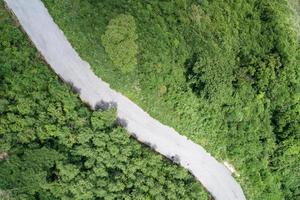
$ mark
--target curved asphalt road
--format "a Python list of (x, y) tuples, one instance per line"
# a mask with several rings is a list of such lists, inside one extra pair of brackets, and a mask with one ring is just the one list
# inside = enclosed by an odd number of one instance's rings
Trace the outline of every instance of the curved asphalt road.
[(72, 85), (79, 94), (82, 101), (86, 103), (93, 109), (106, 109), (111, 106), (116, 106), (119, 123), (123, 125), (128, 131), (132, 135), (141, 142), (146, 144), (158, 152), (174, 161), (190, 171), (203, 185), (211, 194), (216, 200), (246, 200), (240, 185), (234, 179), (228, 169), (220, 163), (208, 153), (199, 145), (194, 143), (178, 133), (174, 129), (162, 124), (158, 121), (154, 119), (126, 97), (110, 88), (108, 84), (104, 82), (94, 74), (87, 62), (83, 61), (72, 47), (66, 38), (63, 33), (55, 23), (40, 0), (5, 0), (8, 8), (15, 14), (21, 25), (32, 41), (58, 76), (64, 81)]

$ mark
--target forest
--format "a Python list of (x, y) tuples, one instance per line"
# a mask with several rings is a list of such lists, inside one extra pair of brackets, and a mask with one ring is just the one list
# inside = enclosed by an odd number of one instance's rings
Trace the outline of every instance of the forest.
[[(51, 15), (83, 59), (89, 62), (97, 75), (110, 84), (112, 88), (126, 95), (156, 119), (174, 128), (203, 147), (220, 161), (227, 161), (233, 165), (239, 175), (235, 177), (241, 185), (247, 198), (253, 200), (296, 200), (300, 198), (300, 49), (299, 17), (300, 4), (283, 0), (171, 0), (63, 0), (43, 0)], [(0, 196), (18, 199), (212, 199), (205, 190), (188, 172), (135, 141), (120, 127), (115, 124), (115, 110), (93, 112), (83, 105), (75, 94), (54, 75), (9, 15), (0, 0), (0, 152), (7, 152), (7, 158), (0, 160)]]
[(210, 197), (197, 181), (185, 170), (159, 155), (129, 136), (124, 129), (116, 125), (115, 110), (113, 109), (103, 112), (92, 111), (80, 101), (77, 95), (73, 93), (71, 88), (61, 82), (48, 67), (24, 34), (18, 29), (1, 2), (0, 11), (0, 101), (0, 200), (7, 200), (14, 199), (18, 200), (37, 199), (43, 200), (68, 199), (88, 200), (93, 199), (141, 199), (210, 199)]

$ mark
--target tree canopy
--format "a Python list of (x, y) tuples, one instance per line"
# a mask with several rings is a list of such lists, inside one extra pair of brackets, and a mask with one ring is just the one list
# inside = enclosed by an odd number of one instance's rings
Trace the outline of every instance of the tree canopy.
[[(300, 168), (296, 165), (300, 162), (299, 143), (300, 134), (299, 93), (299, 65), (300, 61), (299, 40), (291, 18), (294, 13), (286, 0), (235, 0), (231, 1), (215, 0), (181, 0), (163, 1), (159, 0), (145, 1), (118, 0), (106, 1), (70, 1), (44, 0), (51, 14), (79, 52), (91, 65), (96, 74), (109, 83), (114, 88), (132, 99), (151, 115), (202, 145), (211, 153), (221, 161), (226, 160), (234, 166), (240, 175), (237, 179), (241, 184), (248, 199), (268, 199), (272, 200), (291, 199), (299, 199), (300, 192)], [(137, 67), (134, 72), (125, 76), (116, 70), (105, 49), (105, 44), (94, 42), (106, 32), (111, 20), (122, 14), (134, 16), (136, 26), (138, 53)], [(67, 13), (67, 8), (76, 4), (78, 9)], [(87, 35), (87, 39), (81, 39), (80, 34)], [(84, 24), (94, 24), (82, 28)]]
[(120, 14), (115, 18), (110, 21), (106, 29), (105, 34), (101, 37), (105, 50), (112, 61), (124, 73), (133, 71), (137, 64), (137, 59), (138, 47), (136, 41), (138, 37), (136, 33), (136, 27), (134, 17), (130, 15)]
[[(152, 116), (205, 147), (210, 153), (221, 161), (227, 161), (234, 166), (240, 176), (236, 178), (240, 183), (248, 199), (255, 200), (267, 199), (272, 200), (298, 200), (300, 196), (300, 118), (299, 73), (300, 53), (299, 36), (293, 20), (297, 3), (292, 9), (286, 0), (234, 0), (230, 1), (216, 0), (150, 0), (105, 0), (101, 1), (87, 0), (43, 0), (51, 15), (83, 59), (90, 63), (95, 73), (118, 91), (129, 97)], [(114, 110), (101, 113), (91, 111), (82, 105), (75, 95), (48, 70), (26, 38), (13, 24), (2, 7), (0, 18), (0, 153), (7, 152), (9, 156), (0, 162), (0, 182), (0, 194), (4, 196), (11, 195), (20, 199), (88, 199), (92, 197), (113, 199), (210, 199), (200, 185), (184, 170), (168, 162), (130, 138), (123, 129), (115, 125)]]
[(33, 199), (54, 200), (62, 199), (66, 200), (117, 199), (200, 199), (209, 199), (209, 196), (201, 186), (187, 171), (172, 163), (135, 140), (122, 128), (115, 124), (116, 114), (114, 109), (106, 111), (92, 111), (81, 102), (77, 95), (72, 93), (71, 88), (61, 82), (41, 59), (38, 52), (33, 48), (25, 34), (20, 31), (12, 21), (4, 7), (3, 2), (0, 3), (0, 125), (0, 200), (10, 199), (21, 200)]

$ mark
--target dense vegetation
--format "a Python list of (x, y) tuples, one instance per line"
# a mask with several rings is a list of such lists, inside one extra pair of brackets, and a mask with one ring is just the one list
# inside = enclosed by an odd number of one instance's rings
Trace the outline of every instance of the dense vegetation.
[(105, 33), (102, 37), (102, 43), (110, 59), (111, 59), (115, 66), (119, 67), (121, 71), (125, 73), (133, 71), (138, 62), (136, 57), (138, 52), (138, 48), (136, 42), (137, 38), (135, 20), (131, 15), (124, 15), (120, 14), (117, 18), (111, 20), (108, 25)]
[(26, 36), (16, 27), (0, 1), (0, 199), (17, 199), (21, 200), (34, 199), (50, 200), (61, 199), (67, 200), (100, 199), (175, 199), (210, 199), (199, 183), (186, 171), (130, 138), (126, 131), (115, 124), (115, 110), (110, 110), (103, 112), (93, 112), (83, 105), (77, 96), (72, 93), (69, 87), (61, 83), (54, 74), (40, 58), (38, 53), (30, 44)]
[[(80, 55), (91, 64), (96, 74), (111, 84), (111, 86), (125, 94), (156, 118), (174, 128), (205, 147), (208, 151), (221, 160), (227, 160), (234, 165), (240, 175), (239, 179), (248, 199), (289, 199), (300, 199), (300, 117), (299, 40), (290, 20), (292, 13), (286, 0), (234, 0), (230, 1), (216, 0), (141, 0), (137, 1), (125, 0), (82, 1), (78, 0), (44, 0), (51, 14), (62, 29)], [(133, 71), (125, 75), (106, 50), (106, 46), (100, 39), (111, 29), (110, 23), (121, 15), (133, 16), (135, 21), (138, 47), (137, 65)]]

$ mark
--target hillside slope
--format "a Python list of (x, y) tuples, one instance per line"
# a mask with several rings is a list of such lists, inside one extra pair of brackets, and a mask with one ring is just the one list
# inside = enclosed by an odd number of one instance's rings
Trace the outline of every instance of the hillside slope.
[[(300, 135), (299, 94), (299, 41), (290, 21), (291, 12), (286, 0), (258, 0), (210, 1), (206, 0), (146, 1), (114, 0), (94, 1), (68, 0), (64, 1), (52, 0), (43, 0), (55, 21), (64, 32), (82, 58), (88, 61), (97, 75), (109, 83), (115, 89), (126, 95), (154, 117), (200, 144), (220, 160), (225, 160), (232, 164), (240, 175), (239, 179), (249, 199), (298, 199), (300, 194), (300, 173), (298, 165), (300, 158), (299, 139)], [(129, 63), (133, 63), (128, 72), (121, 69)], [(118, 59), (110, 49), (114, 49), (123, 60)], [(113, 43), (106, 42), (109, 37)], [(123, 48), (124, 43), (131, 45)], [(127, 56), (133, 60), (127, 61)]]
[(77, 53), (72, 47), (58, 26), (54, 23), (52, 18), (40, 0), (5, 0), (9, 9), (15, 14), (20, 24), (55, 73), (65, 82), (71, 85), (79, 94), (80, 99), (94, 109), (105, 110), (113, 106), (117, 111), (118, 123), (122, 123), (124, 128), (138, 140), (143, 143), (148, 145), (153, 149), (187, 169), (195, 176), (211, 194), (217, 200), (244, 200), (245, 197), (240, 186), (231, 175), (230, 171), (222, 164), (218, 162), (199, 145), (194, 143), (178, 133), (173, 129), (161, 123), (150, 116), (126, 97), (110, 88), (108, 84), (95, 75), (91, 69), (90, 65), (79, 57)]
[(59, 80), (43, 61), (36, 50), (30, 43), (27, 37), (17, 26), (4, 8), (4, 4), (0, 0), (0, 199), (13, 199), (17, 200), (38, 199), (48, 200), (69, 199), (87, 200), (94, 199), (175, 199), (212, 199), (201, 186), (187, 171), (158, 155), (148, 148), (135, 141), (125, 130), (115, 124), (116, 119), (115, 110), (109, 110), (105, 112), (94, 112), (82, 104), (78, 96), (73, 93), (71, 88), (59, 81)]

